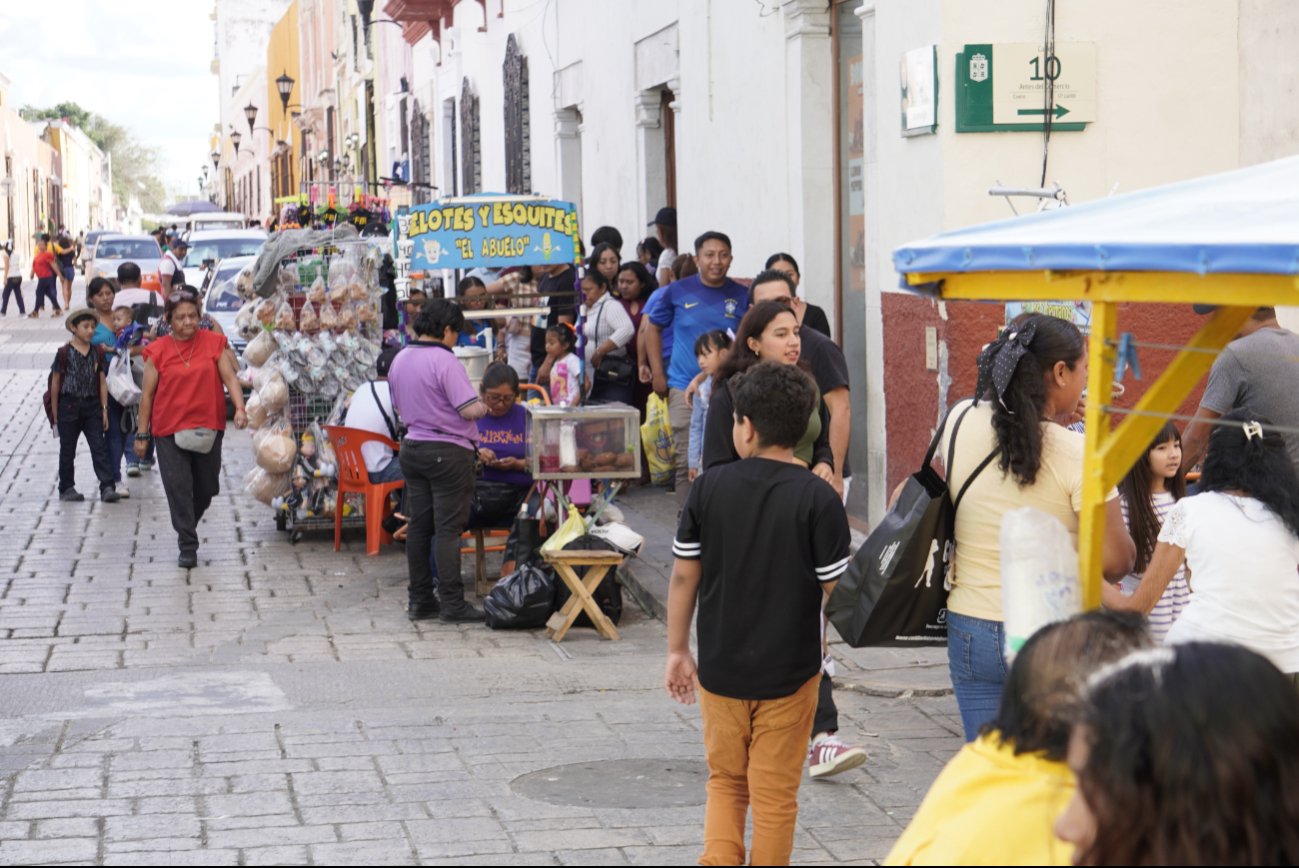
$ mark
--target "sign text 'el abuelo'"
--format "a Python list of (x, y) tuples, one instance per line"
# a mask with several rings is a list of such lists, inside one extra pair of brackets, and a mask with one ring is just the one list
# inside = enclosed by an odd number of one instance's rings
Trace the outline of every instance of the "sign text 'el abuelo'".
[(489, 268), (577, 261), (578, 224), (575, 206), (570, 202), (487, 195), (480, 197), (466, 197), (415, 206), (397, 216), (399, 236), (412, 242), (411, 268), (416, 270)]

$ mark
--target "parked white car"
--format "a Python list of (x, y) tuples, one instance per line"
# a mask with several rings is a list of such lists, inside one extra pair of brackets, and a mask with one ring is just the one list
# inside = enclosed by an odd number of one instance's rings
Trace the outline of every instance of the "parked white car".
[(267, 237), (267, 233), (260, 229), (226, 229), (224, 230), (198, 231), (190, 233), (187, 239), (190, 246), (183, 264), (187, 283), (205, 290), (212, 282), (209, 278), (209, 269), (219, 262), (233, 257), (254, 256), (259, 252)]
[(85, 270), (85, 276), (87, 281), (99, 276), (111, 279), (116, 279), (118, 266), (127, 261), (134, 262), (140, 269), (142, 275), (153, 275), (158, 271), (162, 253), (155, 239), (148, 235), (130, 235), (104, 234), (97, 239), (93, 257), (89, 262)]

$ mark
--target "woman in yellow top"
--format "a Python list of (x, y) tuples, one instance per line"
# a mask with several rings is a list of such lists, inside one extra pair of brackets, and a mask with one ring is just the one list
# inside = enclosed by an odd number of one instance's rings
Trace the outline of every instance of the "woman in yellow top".
[[(1083, 336), (1072, 323), (1046, 315), (1032, 314), (1018, 319), (979, 355), (977, 400), (961, 424), (947, 478), (950, 489), (956, 491), (995, 449), (999, 457), (972, 481), (955, 519), (955, 550), (948, 607), (949, 666), (967, 741), (972, 741), (983, 725), (995, 715), (1007, 670), (1002, 651), (1004, 641), (1001, 580), (1000, 531), (1003, 515), (1012, 510), (1030, 506), (1058, 519), (1076, 540), (1082, 503), (1084, 437), (1063, 427), (1078, 410), (1088, 371)], [(1105, 576), (1115, 582), (1129, 572), (1136, 553), (1122, 516), (1116, 490), (1108, 503), (1104, 564)], [(953, 416), (962, 413), (967, 402), (952, 407)]]
[(1066, 762), (1076, 700), (1089, 675), (1135, 651), (1153, 645), (1142, 619), (1127, 613), (1092, 611), (1041, 629), (1024, 645), (1011, 668), (997, 716), (947, 764), (928, 792), (917, 813), (887, 857), (885, 865), (1072, 865), (1073, 847), (1054, 836), (1053, 824), (1075, 792), (1075, 780)]

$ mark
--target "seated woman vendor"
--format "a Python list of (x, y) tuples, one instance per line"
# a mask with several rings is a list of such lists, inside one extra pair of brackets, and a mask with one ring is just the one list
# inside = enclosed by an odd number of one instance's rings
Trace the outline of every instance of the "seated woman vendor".
[(532, 483), (526, 460), (528, 414), (524, 405), (517, 402), (519, 383), (517, 372), (507, 364), (498, 362), (488, 366), (481, 381), (480, 394), (488, 412), (477, 421), (481, 446), (494, 452), (495, 459), (483, 464), (482, 472), (475, 484), (474, 504), (470, 518), (470, 527), (510, 527)]

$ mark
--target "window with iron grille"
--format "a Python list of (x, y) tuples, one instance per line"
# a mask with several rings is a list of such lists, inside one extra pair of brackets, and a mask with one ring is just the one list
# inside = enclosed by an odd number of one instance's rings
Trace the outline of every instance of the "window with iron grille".
[(520, 51), (516, 36), (512, 34), (508, 37), (503, 70), (506, 179), (507, 192), (524, 194), (532, 192), (530, 157), (530, 124), (528, 67), (527, 60)]
[(464, 195), (482, 191), (481, 166), (481, 137), (479, 107), (479, 99), (472, 91), (467, 76), (463, 81), (460, 112), (463, 190)]
[(410, 160), (411, 164), (412, 198), (415, 205), (431, 201), (430, 140), (430, 124), (418, 100), (414, 100), (410, 124), (411, 142)]

